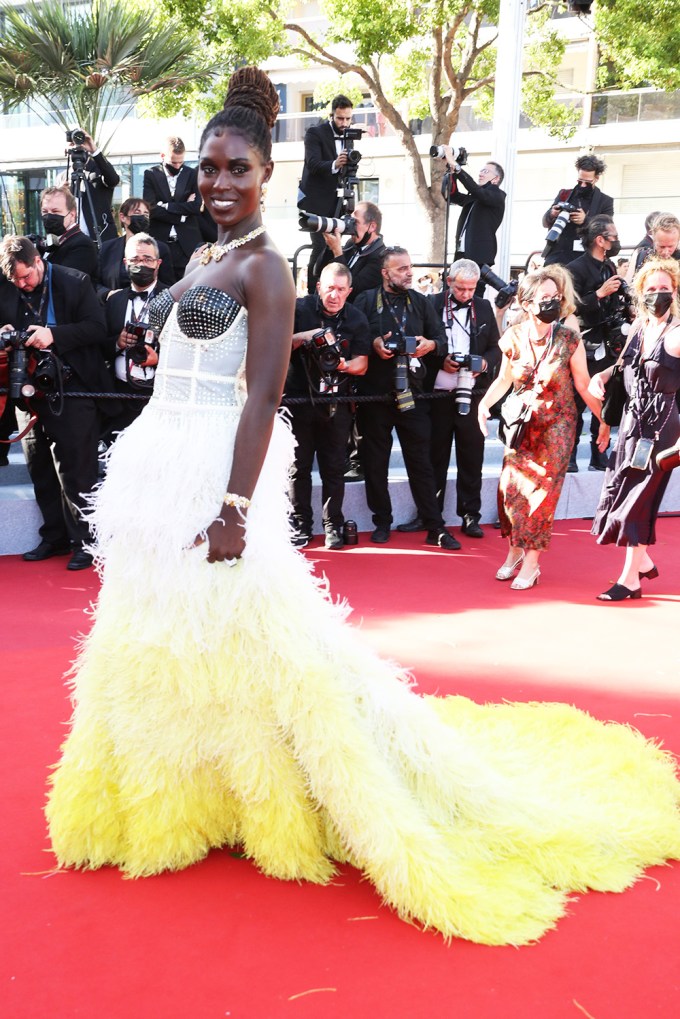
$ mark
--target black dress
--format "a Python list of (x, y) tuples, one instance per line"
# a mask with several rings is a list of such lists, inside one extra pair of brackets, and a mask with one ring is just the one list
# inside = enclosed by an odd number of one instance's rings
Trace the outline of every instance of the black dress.
[[(624, 383), (630, 400), (620, 427), (617, 443), (610, 460), (592, 530), (600, 544), (615, 543), (619, 545), (655, 544), (655, 526), (659, 508), (671, 474), (660, 471), (655, 462), (656, 453), (676, 443), (680, 434), (680, 419), (674, 396), (680, 387), (680, 358), (670, 355), (665, 349), (662, 335), (648, 358), (641, 357), (641, 337), (634, 337), (624, 355)], [(650, 463), (645, 471), (630, 467), (631, 458), (640, 436), (655, 440)]]

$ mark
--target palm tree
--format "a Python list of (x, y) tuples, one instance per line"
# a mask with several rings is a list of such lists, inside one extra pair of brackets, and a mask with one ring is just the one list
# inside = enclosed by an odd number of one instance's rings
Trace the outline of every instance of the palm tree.
[(156, 4), (142, 0), (91, 0), (90, 5), (73, 4), (63, 0), (47, 0), (39, 3), (31, 2), (21, 9), (0, 3), (0, 100), (8, 111), (25, 103), (47, 123), (57, 122), (68, 128), (78, 124), (94, 138), (114, 107), (123, 108), (123, 116), (131, 112), (138, 97), (170, 90), (179, 91), (199, 81), (208, 81), (213, 73), (212, 68), (199, 65), (195, 55), (200, 49), (191, 33)]

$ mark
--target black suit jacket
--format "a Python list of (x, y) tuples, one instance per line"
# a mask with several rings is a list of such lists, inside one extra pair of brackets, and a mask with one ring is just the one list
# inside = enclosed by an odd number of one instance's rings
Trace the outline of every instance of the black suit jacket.
[[(359, 294), (367, 290), (378, 287), (382, 282), (382, 276), (381, 271), (383, 255), (386, 247), (381, 235), (361, 252), (350, 268), (352, 279), (352, 291), (348, 300), (354, 303)], [(356, 245), (353, 240), (344, 246), (341, 256), (333, 257), (329, 249), (323, 263), (323, 267), (332, 263), (338, 263), (349, 267), (357, 251)]]
[[(111, 290), (116, 290), (130, 285), (129, 275), (123, 261), (127, 238), (122, 236), (104, 243), (99, 253), (98, 272), (98, 292), (102, 297)], [(171, 286), (175, 281), (172, 265), (170, 250), (167, 244), (161, 241), (157, 241), (161, 260), (159, 271), (159, 280), (167, 286)]]
[[(128, 303), (135, 292), (129, 286), (112, 295), (105, 303), (104, 310), (106, 325), (106, 359), (111, 363), (119, 352), (117, 346), (117, 340), (126, 323), (126, 315)], [(168, 287), (158, 281), (152, 293), (153, 298)]]
[(62, 243), (58, 243), (55, 247), (48, 249), (45, 256), (45, 260), (55, 265), (63, 266), (85, 274), (93, 281), (97, 279), (98, 265), (98, 250), (96, 244), (77, 227), (74, 232), (65, 237)]
[(334, 131), (329, 121), (307, 129), (304, 141), (305, 158), (297, 203), (299, 208), (317, 215), (334, 216), (337, 202), (338, 173), (332, 173), (332, 166), (337, 156)]
[[(597, 215), (604, 215), (613, 216), (614, 210), (613, 199), (595, 186), (584, 223), (578, 226), (570, 222), (566, 225), (551, 251), (545, 256), (545, 265), (556, 264), (567, 265), (582, 254), (581, 250), (574, 251), (574, 245), (580, 231), (584, 230), (590, 220)], [(560, 202), (569, 201), (581, 207), (578, 198), (578, 188), (572, 190), (566, 189), (560, 191), (543, 217), (542, 223), (546, 229), (550, 229), (554, 222), (551, 212), (552, 207)]]
[(117, 231), (112, 210), (113, 191), (120, 182), (120, 177), (101, 152), (88, 158), (85, 164), (87, 187), (92, 203), (91, 207), (87, 195), (83, 195), (82, 208), (89, 235), (93, 240), (102, 242), (115, 238)]
[[(104, 312), (96, 296), (89, 278), (85, 274), (54, 264), (51, 268), (52, 292), (56, 324), (51, 327), (54, 350), (70, 367), (77, 377), (77, 383), (85, 390), (92, 392), (113, 392), (112, 380), (105, 361), (106, 331)], [(35, 320), (30, 316), (17, 288), (8, 283), (0, 288), (0, 321), (24, 329)], [(118, 407), (107, 406), (115, 401), (102, 401), (106, 412), (117, 412)]]
[(590, 253), (586, 252), (569, 263), (569, 270), (573, 278), (577, 301), (577, 314), (582, 324), (582, 336), (587, 352), (594, 351), (606, 337), (603, 328), (604, 320), (618, 301), (614, 294), (600, 300), (596, 294), (603, 282), (616, 274), (615, 264), (609, 259), (601, 261), (594, 258)]
[[(198, 190), (197, 169), (184, 165), (177, 176), (174, 198), (171, 196), (167, 178), (162, 166), (158, 165), (145, 171), (143, 181), (143, 198), (150, 208), (150, 233), (156, 240), (168, 243), (173, 225), (177, 235), (177, 241), (188, 259), (195, 249), (202, 243), (202, 238), (199, 223), (201, 200)], [(160, 208), (159, 203), (168, 205)], [(187, 217), (182, 223), (182, 216)]]
[[(470, 334), (470, 353), (484, 357), (488, 366), (486, 371), (477, 377), (473, 390), (473, 395), (478, 396), (486, 392), (495, 376), (501, 360), (501, 352), (499, 346), (499, 331), (493, 308), (488, 300), (474, 296), (472, 303), (472, 316), (474, 325)], [(442, 355), (433, 355), (427, 363), (427, 388), (432, 389), (438, 372), (447, 354)], [(443, 322), (443, 310), (447, 291), (427, 296), (439, 319)]]
[[(456, 230), (456, 252), (480, 264), (494, 265), (497, 249), (496, 233), (504, 217), (506, 194), (497, 185), (490, 183), (480, 185), (462, 168), (457, 174), (445, 173), (442, 183), (442, 194), (446, 197), (450, 185), (450, 202), (462, 207)], [(458, 184), (463, 184), (468, 194), (458, 191)], [(464, 243), (461, 249), (460, 239), (465, 229)]]

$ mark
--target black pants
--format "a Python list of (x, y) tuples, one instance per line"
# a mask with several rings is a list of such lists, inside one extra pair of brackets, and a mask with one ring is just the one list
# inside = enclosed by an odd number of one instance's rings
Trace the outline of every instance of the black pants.
[(432, 399), (431, 404), (431, 457), (435, 478), (439, 508), (443, 511), (448, 470), (454, 441), (457, 470), (457, 495), (456, 512), (461, 517), (469, 514), (479, 518), (481, 511), (482, 472), (484, 455), (484, 437), (478, 424), (477, 411), (482, 396), (472, 397), (469, 415), (462, 415), (456, 411), (453, 395)]
[(413, 410), (402, 413), (392, 401), (388, 403), (363, 403), (358, 406), (357, 422), (361, 438), (361, 448), (365, 477), (366, 498), (375, 526), (389, 528), (393, 519), (388, 483), (389, 461), (392, 448), (392, 430), (396, 430), (400, 442), (412, 495), (418, 512), (427, 530), (437, 530), (443, 527), (443, 518), (437, 502), (435, 477), (430, 457), (430, 442), (431, 430), (429, 410), (424, 401), (417, 401)]
[(326, 244), (323, 233), (316, 232), (309, 235), (312, 245), (312, 249), (309, 257), (308, 272), (308, 293), (312, 294), (316, 292), (316, 284), (320, 274), (315, 271), (317, 262), (322, 255), (329, 250)]
[[(84, 496), (91, 492), (98, 479), (99, 415), (94, 401), (87, 398), (65, 398), (61, 415), (55, 415), (46, 399), (39, 401), (39, 420), (22, 441), (23, 448), (37, 503), (44, 521), (39, 530), (42, 539), (56, 545), (72, 544), (76, 549), (91, 540), (90, 531), (80, 512), (85, 508)], [(24, 427), (29, 418), (25, 411), (18, 410), (17, 415), (20, 429)]]
[[(588, 406), (574, 387), (574, 393), (577, 411), (576, 439), (572, 453), (572, 460), (575, 460), (583, 427), (584, 415)], [(596, 374), (616, 363), (616, 359), (607, 353), (604, 358), (597, 360), (588, 356), (587, 365), (591, 379)], [(591, 454), (595, 449), (595, 445), (599, 431), (600, 423), (596, 416), (591, 412), (590, 426), (591, 444)]]
[(120, 379), (116, 378), (115, 385), (117, 393), (138, 397), (146, 395), (146, 399), (128, 399), (120, 401), (121, 411), (113, 417), (107, 418), (103, 425), (101, 437), (108, 445), (115, 439), (116, 435), (124, 430), (141, 414), (147, 403), (152, 391), (134, 387)]
[(186, 254), (178, 241), (174, 240), (169, 240), (168, 245), (171, 257), (172, 268), (176, 282), (183, 278), (190, 256)]
[(345, 484), (344, 477), (346, 449), (352, 421), (352, 415), (349, 404), (336, 404), (335, 413), (330, 417), (327, 406), (298, 405), (290, 408), (292, 429), (297, 443), (289, 490), (296, 525), (301, 531), (312, 533), (313, 528), (312, 495), (312, 471), (315, 454), (322, 485), (322, 514), (324, 528), (342, 529), (344, 521), (342, 510)]

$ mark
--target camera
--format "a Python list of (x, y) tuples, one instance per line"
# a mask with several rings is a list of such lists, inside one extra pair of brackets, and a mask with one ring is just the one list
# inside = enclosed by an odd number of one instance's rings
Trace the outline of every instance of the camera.
[(612, 357), (618, 358), (629, 334), (633, 315), (633, 301), (627, 283), (622, 279), (619, 289), (607, 298), (607, 308), (608, 312), (602, 324), (601, 332), (608, 352)]
[[(431, 158), (435, 158), (446, 159), (445, 148), (444, 146), (433, 146), (430, 147), (429, 153)], [(460, 167), (468, 163), (468, 155), (467, 151), (464, 147), (460, 147), (457, 156), (455, 157), (455, 161)]]
[[(321, 329), (314, 333), (311, 339), (305, 343), (305, 348), (315, 361), (321, 374), (325, 376), (331, 375), (336, 372), (343, 357), (341, 346), (330, 331), (326, 329)], [(334, 337), (329, 341), (329, 336)]]
[(556, 206), (560, 211), (552, 226), (546, 236), (546, 244), (554, 244), (560, 237), (565, 227), (569, 222), (570, 215), (579, 210), (578, 206), (566, 201), (556, 202)]
[(405, 336), (395, 331), (390, 338), (383, 341), (385, 349), (391, 353), (397, 355), (410, 355), (414, 354), (418, 343), (416, 336)]
[(358, 150), (349, 147), (348, 143), (360, 140), (364, 131), (362, 128), (348, 127), (342, 131), (342, 151), (347, 153), (347, 161), (346, 165), (339, 168), (338, 177), (342, 181), (353, 176), (357, 169), (358, 165), (362, 158), (362, 154)]
[(79, 127), (74, 129), (66, 131), (66, 140), (73, 145), (73, 148), (66, 149), (65, 153), (71, 160), (73, 173), (82, 173), (90, 153), (83, 147), (87, 137), (86, 132)]
[(511, 280), (507, 283), (501, 278), (494, 273), (488, 265), (482, 264), (480, 272), (480, 278), (488, 285), (497, 291), (497, 295), (494, 301), (495, 305), (500, 309), (504, 308), (511, 303), (517, 292), (519, 284), (517, 280)]
[(475, 381), (475, 374), (482, 372), (484, 361), (480, 355), (464, 354), (455, 352), (450, 355), (452, 360), (456, 361), (460, 367), (457, 376), (457, 383), (454, 392), (454, 399), (455, 409), (458, 414), (464, 416), (470, 413), (472, 397), (472, 391)]
[(0, 334), (0, 350), (9, 349), (9, 375), (8, 394), (11, 399), (18, 400), (22, 397), (31, 397), (38, 391), (44, 394), (53, 394), (60, 388), (60, 367), (55, 355), (46, 350), (26, 348), (26, 342), (31, 335), (28, 331), (8, 330)]
[(311, 233), (328, 233), (332, 232), (336, 229), (340, 229), (341, 234), (347, 234), (356, 235), (357, 231), (357, 227), (356, 220), (351, 215), (347, 215), (337, 218), (314, 215), (301, 210), (299, 214), (299, 228), (303, 231)]
[(134, 365), (142, 365), (147, 361), (149, 356), (147, 348), (146, 334), (150, 327), (148, 323), (142, 322), (127, 322), (125, 326), (125, 331), (135, 337), (135, 343), (125, 348), (126, 356)]

